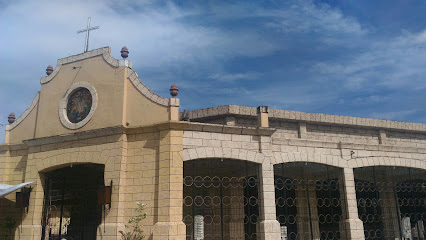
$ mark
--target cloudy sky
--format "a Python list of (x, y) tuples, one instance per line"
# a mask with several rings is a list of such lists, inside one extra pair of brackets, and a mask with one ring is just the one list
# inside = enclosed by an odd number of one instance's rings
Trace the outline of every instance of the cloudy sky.
[[(45, 67), (50, 64), (55, 67), (57, 59), (83, 52), (85, 34), (76, 34), (77, 30), (86, 28), (87, 17), (92, 16), (92, 26), (100, 25), (100, 29), (92, 32), (89, 49), (111, 46), (114, 58), (120, 58), (120, 50), (125, 44), (129, 49), (133, 66), (145, 84), (160, 95), (168, 97), (170, 84), (178, 84), (182, 111), (228, 104), (252, 106), (267, 105), (272, 108), (426, 123), (426, 0), (322, 0), (242, 1), (184, 1), (143, 1), (139, 2), (119, 0), (103, 1), (17, 1), (0, 0), (0, 124), (7, 124), (7, 116), (13, 111), (18, 117), (30, 104), (40, 87), (39, 79), (45, 75)], [(4, 138), (4, 125), (0, 130), (0, 143)]]

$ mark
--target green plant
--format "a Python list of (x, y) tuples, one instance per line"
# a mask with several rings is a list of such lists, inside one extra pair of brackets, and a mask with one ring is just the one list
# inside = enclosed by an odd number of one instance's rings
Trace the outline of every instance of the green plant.
[(125, 225), (126, 232), (120, 231), (119, 231), (122, 236), (121, 240), (142, 240), (144, 237), (142, 228), (139, 225), (140, 221), (146, 218), (146, 213), (144, 213), (145, 205), (138, 202), (136, 203), (137, 207), (135, 208), (135, 212), (136, 216), (131, 217), (128, 222), (129, 223)]
[(4, 221), (3, 227), (6, 229), (7, 229), (7, 233), (2, 238), (2, 240), (7, 240), (12, 239), (13, 235), (13, 230), (16, 225), (17, 222), (11, 218), (9, 217), (7, 217)]

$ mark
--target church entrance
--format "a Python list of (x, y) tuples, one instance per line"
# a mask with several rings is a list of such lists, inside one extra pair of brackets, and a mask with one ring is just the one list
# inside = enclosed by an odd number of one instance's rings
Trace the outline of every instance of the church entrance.
[(71, 240), (87, 240), (96, 239), (97, 227), (101, 223), (102, 215), (102, 205), (97, 205), (98, 187), (104, 185), (104, 165), (94, 164), (83, 164), (63, 168), (52, 171), (45, 174), (45, 183), (44, 188), (45, 194), (43, 216), (42, 222), (43, 226), (42, 233), (42, 240), (60, 240), (64, 239)]
[(187, 240), (232, 240), (236, 239), (253, 240), (257, 239), (256, 230), (256, 226), (259, 214), (259, 207), (258, 188), (259, 184), (257, 174), (259, 169), (258, 164), (238, 160), (222, 159), (202, 159), (184, 162), (184, 185), (183, 220), (187, 229)]
[(367, 167), (354, 169), (359, 218), (363, 221), (365, 239), (369, 240), (388, 239), (410, 239), (421, 240), (425, 239), (426, 209), (426, 172), (423, 170), (400, 167), (383, 167)]

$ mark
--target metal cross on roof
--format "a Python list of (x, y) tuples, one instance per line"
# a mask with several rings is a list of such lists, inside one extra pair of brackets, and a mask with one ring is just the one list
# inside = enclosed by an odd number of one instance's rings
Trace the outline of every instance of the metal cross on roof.
[(91, 27), (90, 26), (91, 17), (88, 18), (87, 28), (85, 29), (84, 29), (77, 31), (77, 34), (81, 33), (86, 32), (86, 34), (85, 47), (84, 52), (87, 52), (88, 51), (89, 35), (89, 31), (99, 29), (99, 26)]

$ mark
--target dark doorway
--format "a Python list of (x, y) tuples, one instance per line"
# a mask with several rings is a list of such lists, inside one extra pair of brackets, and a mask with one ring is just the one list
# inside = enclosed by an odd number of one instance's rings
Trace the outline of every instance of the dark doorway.
[(187, 228), (187, 240), (196, 240), (200, 239), (209, 240), (229, 240), (234, 239), (249, 240), (253, 240), (257, 239), (256, 229), (259, 213), (259, 207), (258, 188), (259, 184), (257, 175), (258, 169), (258, 164), (243, 161), (226, 159), (201, 159), (184, 162), (184, 193), (183, 220)]
[(274, 165), (276, 212), (277, 219), (280, 224), (281, 229), (281, 233), (284, 239), (293, 240), (305, 239), (336, 240), (342, 238), (341, 234), (342, 228), (343, 208), (341, 198), (343, 188), (339, 179), (342, 173), (341, 169), (325, 165), (313, 163), (283, 163)]
[(424, 227), (426, 223), (426, 175), (424, 170), (398, 167), (373, 166), (354, 169), (359, 218), (363, 221), (365, 239), (369, 240), (388, 239), (406, 239), (421, 240), (425, 239), (425, 232)]
[(99, 187), (104, 185), (104, 165), (94, 164), (81, 164), (55, 170), (45, 174), (45, 194), (43, 216), (42, 240), (66, 239), (73, 240), (89, 240), (96, 239), (97, 226), (101, 223), (102, 215), (102, 206), (97, 204), (97, 192)]

